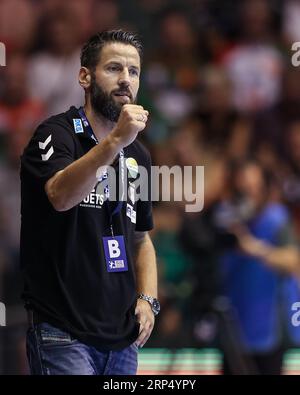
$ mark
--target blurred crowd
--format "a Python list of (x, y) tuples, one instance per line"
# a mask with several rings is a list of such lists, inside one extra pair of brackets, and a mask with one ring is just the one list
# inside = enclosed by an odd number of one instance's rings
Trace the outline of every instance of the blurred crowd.
[(296, 0), (177, 0), (1, 0), (0, 5), (0, 41), (6, 45), (6, 67), (0, 67), (0, 300), (6, 302), (9, 328), (0, 335), (0, 373), (27, 373), (24, 357), (24, 315), (20, 299), (21, 282), (18, 261), (20, 216), (19, 157), (37, 125), (48, 116), (65, 111), (72, 105), (79, 106), (83, 101), (83, 93), (77, 81), (80, 49), (87, 38), (96, 31), (117, 28), (139, 32), (144, 45), (141, 85), (138, 102), (150, 111), (150, 119), (142, 139), (151, 152), (154, 165), (205, 166), (204, 209), (198, 213), (186, 213), (181, 202), (162, 202), (154, 204), (155, 227), (152, 236), (157, 252), (162, 310), (148, 347), (218, 347), (224, 352), (224, 373), (275, 373), (280, 371), (284, 350), (300, 345), (300, 330), (291, 325), (292, 304), (300, 300), (298, 280), (300, 273), (300, 69), (291, 65), (292, 43), (300, 40), (300, 1)]

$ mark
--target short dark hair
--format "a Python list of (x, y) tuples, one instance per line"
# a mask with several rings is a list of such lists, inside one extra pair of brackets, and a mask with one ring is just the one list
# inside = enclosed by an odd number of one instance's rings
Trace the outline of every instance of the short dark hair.
[(126, 44), (131, 45), (136, 48), (141, 58), (142, 52), (142, 45), (140, 40), (137, 34), (121, 30), (112, 30), (100, 32), (94, 35), (83, 45), (80, 58), (81, 62), (81, 66), (86, 67), (94, 71), (100, 59), (101, 50), (105, 44), (114, 42), (118, 42)]

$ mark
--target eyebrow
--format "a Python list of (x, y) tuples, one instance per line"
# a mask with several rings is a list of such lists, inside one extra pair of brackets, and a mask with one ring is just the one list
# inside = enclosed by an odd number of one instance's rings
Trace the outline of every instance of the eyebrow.
[(131, 68), (132, 68), (138, 71), (140, 70), (140, 67), (132, 65), (128, 67)]
[[(110, 61), (109, 61), (105, 64), (105, 68), (106, 67), (113, 64), (115, 65), (122, 66), (123, 68), (123, 64), (121, 62), (114, 60)], [(137, 70), (138, 72), (140, 69), (140, 67), (136, 65), (130, 65), (129, 68), (133, 68)]]

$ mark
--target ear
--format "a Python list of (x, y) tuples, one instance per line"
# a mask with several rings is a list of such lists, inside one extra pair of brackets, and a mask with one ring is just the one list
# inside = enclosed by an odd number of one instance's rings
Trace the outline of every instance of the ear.
[(79, 73), (78, 79), (79, 83), (82, 88), (87, 89), (90, 87), (91, 81), (91, 73), (89, 69), (85, 67), (81, 67)]

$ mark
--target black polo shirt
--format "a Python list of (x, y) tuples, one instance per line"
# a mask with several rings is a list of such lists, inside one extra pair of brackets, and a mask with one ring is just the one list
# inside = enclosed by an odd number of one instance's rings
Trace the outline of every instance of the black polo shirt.
[[(69, 210), (62, 212), (56, 211), (49, 201), (45, 192), (45, 184), (57, 171), (61, 170), (88, 152), (96, 143), (80, 118), (78, 111), (74, 106), (66, 112), (49, 118), (38, 127), (21, 157), (21, 267), (24, 274), (25, 285), (22, 297), (28, 306), (35, 310), (41, 319), (66, 331), (83, 342), (101, 349), (112, 350), (122, 349), (136, 340), (140, 328), (134, 314), (136, 303), (136, 282), (134, 266), (134, 231), (147, 231), (153, 228), (151, 202), (133, 201), (124, 202), (121, 210), (112, 220), (115, 235), (124, 235), (128, 267), (128, 271), (109, 273), (106, 266), (102, 237), (110, 235), (108, 204), (118, 204), (105, 202), (102, 195), (97, 194), (97, 185), (81, 203)], [(150, 155), (137, 140), (124, 149), (125, 158), (133, 158), (138, 164), (147, 168), (150, 175)], [(136, 214), (136, 219), (128, 216), (128, 203)], [(133, 181), (130, 174), (128, 175), (127, 188)]]

